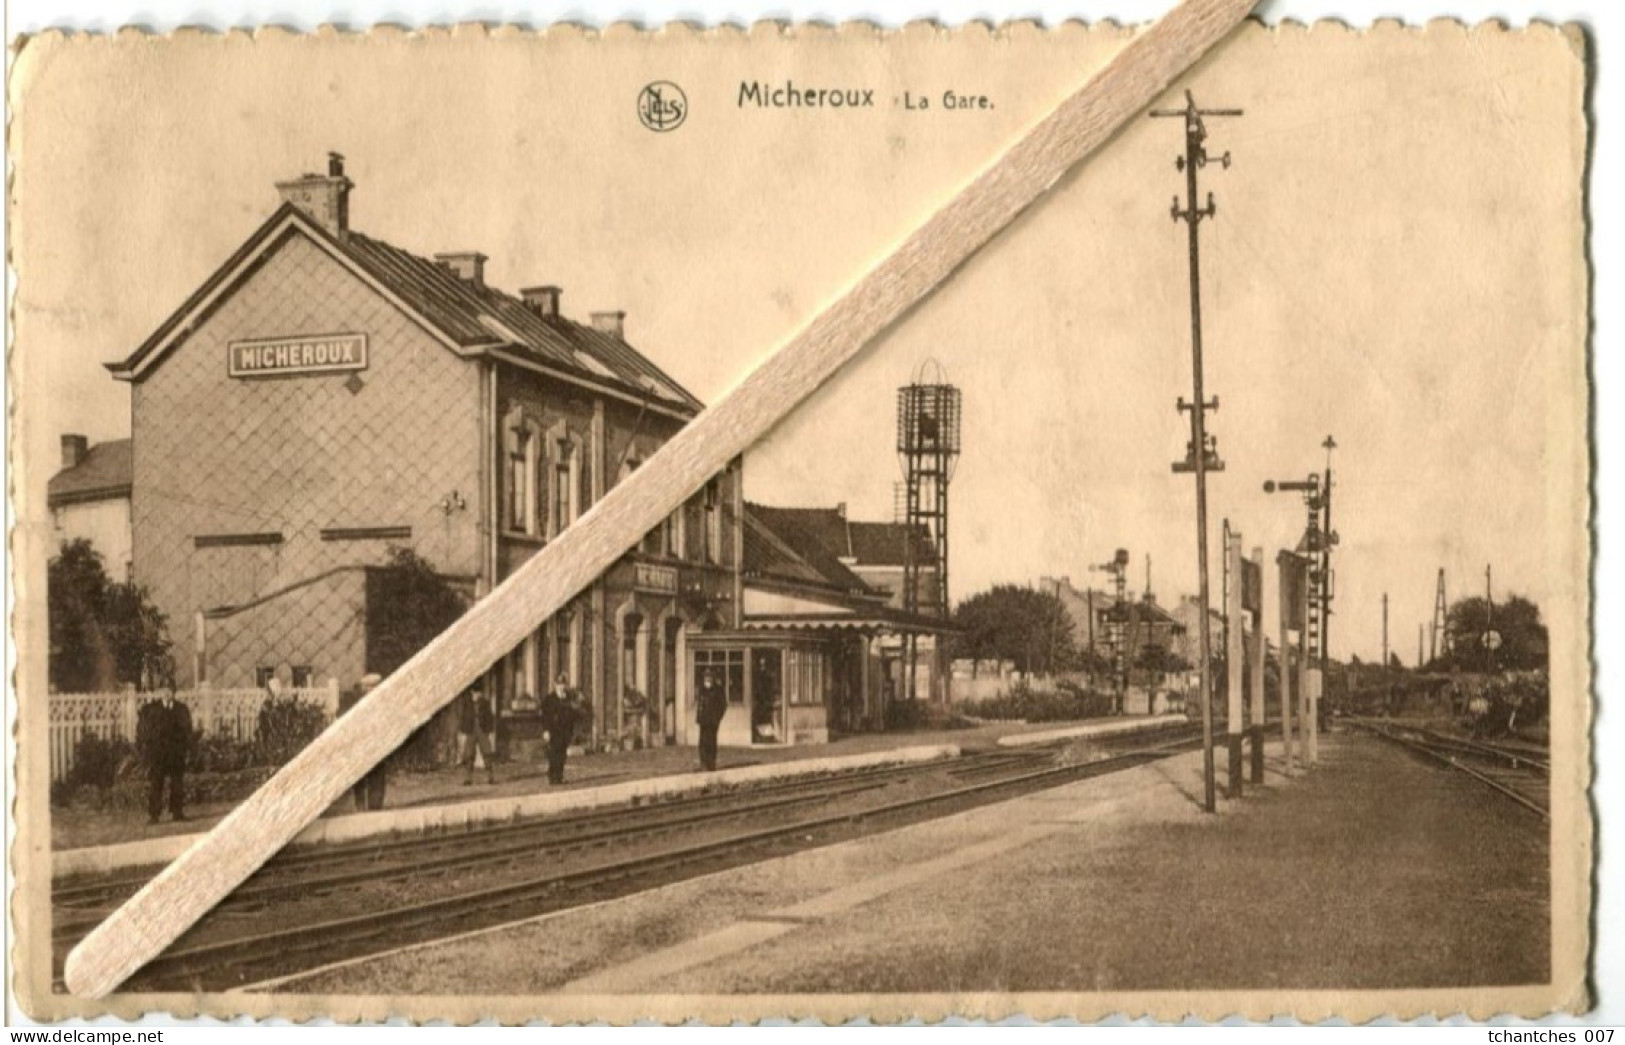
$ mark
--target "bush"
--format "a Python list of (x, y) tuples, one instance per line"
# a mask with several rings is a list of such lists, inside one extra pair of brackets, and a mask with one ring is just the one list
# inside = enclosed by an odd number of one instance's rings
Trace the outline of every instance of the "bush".
[(253, 741), (240, 740), (228, 733), (221, 732), (210, 736), (199, 735), (194, 744), (188, 762), (188, 771), (195, 773), (230, 773), (239, 771), (253, 765), (255, 761), (256, 747)]
[(91, 732), (81, 736), (75, 747), (72, 767), (66, 780), (70, 788), (92, 787), (104, 792), (114, 785), (122, 766), (133, 758), (134, 750), (130, 742), (121, 737), (105, 739)]
[(1466, 703), (1466, 725), (1473, 734), (1488, 737), (1510, 736), (1519, 727), (1531, 726), (1542, 721), (1549, 711), (1549, 681), (1544, 673), (1528, 672), (1497, 678), (1486, 682)]
[(958, 709), (923, 700), (895, 700), (886, 705), (885, 728), (890, 731), (911, 731), (967, 728), (975, 724), (963, 716)]
[(261, 766), (277, 766), (287, 762), (325, 729), (327, 722), (326, 710), (321, 706), (296, 699), (274, 699), (267, 699), (260, 709), (253, 747), (253, 764)]
[(1112, 711), (1112, 694), (1087, 690), (1070, 681), (1064, 681), (1054, 690), (1036, 690), (1024, 681), (1017, 683), (1007, 692), (996, 697), (962, 705), (963, 712), (983, 719), (1034, 722), (1066, 721), (1106, 716)]

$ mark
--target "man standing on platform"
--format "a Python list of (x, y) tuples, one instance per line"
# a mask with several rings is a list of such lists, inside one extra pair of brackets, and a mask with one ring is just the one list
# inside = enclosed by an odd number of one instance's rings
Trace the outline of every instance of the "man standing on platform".
[(159, 699), (144, 704), (139, 713), (137, 725), (137, 746), (148, 768), (148, 802), (149, 824), (157, 824), (164, 806), (165, 787), (168, 786), (168, 807), (173, 821), (184, 821), (184, 773), (193, 742), (192, 720), (187, 705), (176, 698), (173, 682), (165, 682)]
[(569, 686), (568, 676), (562, 673), (557, 676), (554, 686), (542, 700), (540, 709), (543, 727), (548, 732), (548, 778), (551, 785), (563, 784), (567, 756), (580, 707), (580, 695)]
[[(389, 758), (387, 757), (353, 786), (354, 805), (358, 811), (375, 811), (383, 808), (386, 787)], [(356, 704), (381, 682), (381, 675), (370, 673), (360, 679), (355, 689), (346, 691), (340, 696), (339, 715), (343, 714)]]
[(702, 770), (713, 771), (717, 768), (718, 736), (720, 724), (727, 711), (727, 700), (726, 695), (714, 671), (708, 669), (701, 675), (701, 685), (696, 704), (696, 715), (700, 730), (699, 751)]
[(459, 713), (459, 729), (464, 747), (465, 786), (472, 784), (476, 750), (484, 761), (489, 784), (495, 784), (494, 765), (494, 749), (491, 738), (495, 726), (494, 711), (481, 682), (476, 681), (462, 695)]

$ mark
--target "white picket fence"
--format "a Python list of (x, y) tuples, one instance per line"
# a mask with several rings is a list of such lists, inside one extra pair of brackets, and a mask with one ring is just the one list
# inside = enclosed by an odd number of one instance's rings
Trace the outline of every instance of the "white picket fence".
[[(94, 734), (108, 741), (116, 737), (134, 741), (139, 707), (145, 701), (158, 698), (156, 694), (131, 691), (80, 694), (49, 694), (49, 750), (52, 781), (65, 780), (72, 768), (75, 749), (83, 735)], [(268, 697), (265, 689), (203, 689), (177, 692), (177, 698), (187, 704), (192, 716), (193, 726), (205, 736), (227, 735), (239, 740), (251, 740), (256, 732), (260, 708)], [(282, 690), (282, 696), (321, 705), (331, 719), (337, 712), (339, 690), (335, 679), (325, 686)]]

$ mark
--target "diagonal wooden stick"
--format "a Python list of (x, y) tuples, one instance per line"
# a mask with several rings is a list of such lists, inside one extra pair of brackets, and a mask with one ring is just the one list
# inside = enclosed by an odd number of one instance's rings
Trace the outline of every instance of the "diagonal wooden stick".
[(1255, 0), (1186, 0), (1134, 39), (1119, 54), (723, 399), (692, 422), (564, 532), (310, 744), (267, 783), (92, 932), (67, 958), (65, 984), (78, 996), (103, 997), (176, 939), (461, 690), (588, 585), (640, 539), (1023, 211), (1239, 23)]

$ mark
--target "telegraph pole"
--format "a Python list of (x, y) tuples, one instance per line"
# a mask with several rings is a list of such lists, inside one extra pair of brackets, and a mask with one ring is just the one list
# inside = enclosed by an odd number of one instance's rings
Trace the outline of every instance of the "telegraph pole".
[[(1213, 745), (1212, 681), (1209, 573), (1208, 569), (1206, 472), (1222, 470), (1215, 443), (1206, 433), (1205, 412), (1218, 409), (1217, 397), (1210, 402), (1204, 397), (1200, 297), (1199, 222), (1216, 217), (1216, 206), (1210, 191), (1205, 207), (1198, 207), (1197, 171), (1208, 164), (1204, 117), (1241, 117), (1242, 109), (1199, 109), (1190, 91), (1185, 92), (1187, 107), (1176, 110), (1152, 110), (1151, 118), (1179, 118), (1184, 121), (1186, 145), (1184, 155), (1176, 158), (1175, 168), (1186, 175), (1186, 205), (1182, 210), (1177, 195), (1170, 210), (1173, 220), (1187, 222), (1192, 340), (1193, 402), (1178, 401), (1178, 409), (1191, 416), (1191, 435), (1186, 461), (1174, 463), (1174, 472), (1195, 472), (1199, 593), (1200, 693), (1204, 746), (1204, 810), (1216, 812), (1216, 790)], [(1230, 158), (1228, 151), (1218, 158), (1222, 167), (1229, 168)]]
[(1442, 636), (1445, 641), (1445, 652), (1448, 652), (1448, 630), (1445, 589), (1445, 570), (1441, 567), (1438, 571), (1437, 578), (1431, 641), (1430, 642), (1430, 661), (1437, 660), (1440, 653), (1440, 640)]
[(1388, 620), (1388, 595), (1385, 591), (1382, 596), (1382, 665), (1385, 673), (1390, 665)]
[(1321, 528), (1322, 542), (1318, 583), (1318, 594), (1320, 605), (1320, 644), (1319, 653), (1323, 679), (1327, 677), (1329, 658), (1329, 621), (1332, 614), (1331, 604), (1334, 597), (1334, 589), (1330, 558), (1333, 546), (1338, 543), (1338, 536), (1332, 528), (1331, 510), (1333, 483), (1331, 455), (1338, 445), (1329, 433), (1322, 445), (1327, 454), (1321, 498), (1322, 517)]

